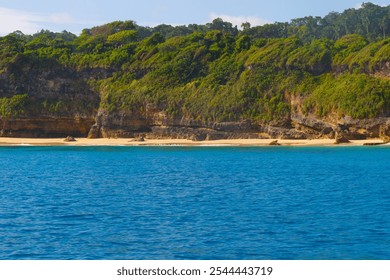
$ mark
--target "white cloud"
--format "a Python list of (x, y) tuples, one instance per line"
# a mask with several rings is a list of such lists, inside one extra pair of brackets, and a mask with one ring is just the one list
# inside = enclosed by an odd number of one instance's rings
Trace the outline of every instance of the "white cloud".
[(14, 31), (19, 30), (25, 33), (29, 34), (34, 33), (39, 30), (39, 23), (42, 19), (39, 15), (22, 11), (0, 7), (0, 34), (3, 35), (8, 34)]
[[(52, 31), (60, 31), (65, 30), (72, 31), (68, 29), (73, 28), (77, 25), (93, 24), (94, 23), (83, 20), (77, 20), (67, 13), (40, 14), (19, 10), (11, 9), (0, 7), (0, 36), (8, 34), (18, 30), (26, 34), (32, 34), (37, 32), (43, 29), (48, 29)], [(54, 28), (57, 30), (52, 30)]]
[(69, 14), (65, 13), (54, 13), (56, 14), (49, 15), (47, 18), (50, 22), (58, 24), (71, 24), (78, 23), (78, 21), (77, 21), (70, 16)]
[(210, 13), (209, 18), (211, 21), (217, 18), (220, 18), (225, 21), (228, 22), (232, 23), (233, 25), (237, 25), (238, 28), (241, 28), (241, 24), (246, 22), (250, 22), (251, 26), (256, 26), (263, 25), (268, 23), (272, 23), (273, 22), (258, 17), (252, 16), (234, 16), (218, 14), (214, 13)]
[(363, 7), (363, 3), (359, 3), (355, 5), (355, 9), (361, 9)]

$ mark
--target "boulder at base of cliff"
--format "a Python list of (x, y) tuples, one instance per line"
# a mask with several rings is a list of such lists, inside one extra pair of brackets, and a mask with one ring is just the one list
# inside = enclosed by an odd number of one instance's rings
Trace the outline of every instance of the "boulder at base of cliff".
[(336, 144), (350, 143), (349, 139), (344, 136), (343, 134), (337, 133), (336, 132), (335, 143)]
[(380, 127), (380, 130), (379, 135), (381, 139), (382, 139), (384, 143), (389, 143), (390, 141), (390, 121), (388, 121), (388, 122)]
[(92, 139), (95, 138), (100, 138), (100, 126), (99, 126), (96, 124), (94, 124), (90, 129), (89, 133), (88, 134), (88, 138)]
[(63, 140), (66, 142), (74, 142), (77, 140), (72, 136), (68, 136)]
[(282, 144), (278, 143), (278, 140), (275, 140), (269, 143), (270, 146), (279, 146)]
[(189, 137), (191, 139), (189, 140), (196, 141), (205, 141), (207, 137), (207, 134), (203, 133), (196, 133), (194, 134)]

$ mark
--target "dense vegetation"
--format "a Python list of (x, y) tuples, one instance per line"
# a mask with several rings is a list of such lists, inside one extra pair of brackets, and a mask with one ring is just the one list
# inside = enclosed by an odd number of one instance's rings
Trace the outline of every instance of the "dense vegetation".
[[(44, 30), (31, 36), (17, 31), (0, 38), (0, 75), (5, 72), (8, 78), (18, 82), (18, 66), (25, 65), (44, 71), (71, 69), (80, 73), (99, 73), (91, 70), (104, 70), (111, 75), (90, 75), (86, 79), (91, 88), (100, 94), (101, 100), (100, 107), (110, 112), (129, 111), (145, 112), (149, 106), (154, 106), (172, 117), (182, 116), (202, 121), (227, 121), (249, 119), (260, 122), (270, 122), (282, 125), (288, 121), (290, 113), (290, 95), (298, 95), (304, 98), (303, 111), (324, 117), (330, 114), (347, 115), (356, 118), (366, 118), (390, 115), (390, 86), (389, 75), (381, 73), (390, 67), (390, 6), (382, 7), (366, 2), (361, 9), (349, 9), (342, 13), (331, 13), (324, 17), (307, 17), (293, 20), (288, 23), (277, 23), (254, 27), (244, 22), (241, 30), (229, 23), (219, 19), (205, 25), (172, 26), (162, 25), (152, 28), (142, 27), (131, 21), (115, 22), (85, 30), (78, 37), (68, 32), (56, 33)], [(23, 112), (23, 108), (32, 102), (32, 92), (17, 92), (5, 94), (0, 92), (0, 108), (3, 118)], [(40, 99), (42, 109), (47, 101)], [(61, 106), (56, 106), (53, 110), (61, 110)]]

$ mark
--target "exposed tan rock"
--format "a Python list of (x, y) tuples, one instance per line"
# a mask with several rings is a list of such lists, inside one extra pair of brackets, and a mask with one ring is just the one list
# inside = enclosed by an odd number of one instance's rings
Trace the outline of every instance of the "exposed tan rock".
[(275, 140), (269, 143), (270, 146), (279, 146), (282, 144), (278, 143), (278, 140)]
[(387, 122), (387, 123), (380, 126), (379, 132), (379, 136), (384, 142), (385, 143), (389, 143), (390, 141), (390, 121)]
[(335, 140), (335, 144), (339, 144), (350, 143), (350, 141), (346, 136), (341, 133), (337, 132), (336, 135)]
[(71, 135), (78, 137), (86, 137), (91, 126), (94, 122), (94, 118), (65, 118), (45, 117), (47, 118), (32, 116), (29, 119), (27, 116), (22, 118), (14, 118), (7, 120), (6, 124), (2, 126), (0, 136), (17, 137), (42, 137), (40, 138), (49, 137), (65, 137)]
[(66, 142), (73, 142), (78, 141), (72, 136), (68, 136), (63, 140)]

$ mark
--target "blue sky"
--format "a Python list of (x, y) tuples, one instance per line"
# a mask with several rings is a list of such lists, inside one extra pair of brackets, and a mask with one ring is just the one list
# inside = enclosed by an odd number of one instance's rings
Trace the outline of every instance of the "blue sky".
[[(135, 20), (139, 25), (154, 26), (163, 23), (176, 25), (193, 23), (202, 24), (209, 22), (218, 17), (239, 26), (243, 22), (247, 21), (255, 25), (280, 21), (288, 21), (294, 18), (311, 15), (316, 16), (323, 16), (332, 11), (341, 12), (348, 8), (358, 8), (363, 1), (359, 0), (236, 0), (167, 0), (161, 1), (151, 0), (16, 0), (0, 0), (0, 35), (5, 35), (18, 29), (27, 34), (31, 34), (43, 29), (48, 29), (52, 31), (60, 31), (65, 30), (79, 34), (83, 28), (88, 28), (117, 20)], [(390, 0), (372, 0), (375, 4), (385, 6), (390, 4)]]

